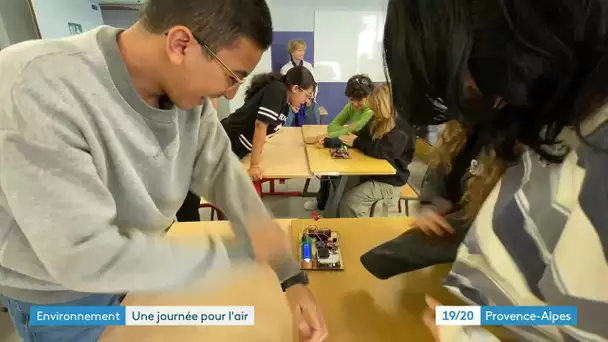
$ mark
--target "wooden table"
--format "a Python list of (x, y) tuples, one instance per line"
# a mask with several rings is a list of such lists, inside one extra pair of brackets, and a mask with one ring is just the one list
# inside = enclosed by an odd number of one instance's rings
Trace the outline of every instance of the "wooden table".
[(302, 136), (305, 137), (312, 136), (317, 137), (324, 134), (327, 134), (327, 125), (304, 125), (300, 128), (302, 128)]
[[(396, 236), (407, 229), (412, 219), (403, 217), (367, 219), (325, 219), (316, 222), (317, 226), (330, 228), (340, 232), (345, 271), (309, 271), (310, 287), (324, 310), (330, 334), (326, 342), (357, 342), (432, 341), (431, 337), (421, 320), (421, 314), (424, 308), (424, 293), (430, 293), (448, 305), (455, 301), (441, 286), (440, 281), (447, 270), (445, 267), (407, 274), (383, 281), (376, 279), (363, 268), (359, 261), (360, 255), (379, 244)], [(255, 306), (255, 327), (108, 327), (99, 342), (158, 342), (172, 340), (183, 342), (208, 341), (228, 342), (237, 341), (244, 338), (248, 341), (271, 342), (283, 342), (294, 341), (290, 313), (273, 273), (266, 267), (234, 271), (229, 284), (222, 283), (213, 288), (197, 287), (173, 293), (151, 294), (129, 294), (122, 305), (171, 305), (182, 306), (214, 305)], [(191, 239), (201, 238), (206, 232), (230, 234), (229, 222), (176, 223), (170, 230), (169, 236)], [(315, 222), (294, 220), (290, 233), (295, 239), (302, 228)], [(289, 229), (290, 220), (279, 220), (284, 229)]]
[[(127, 296), (122, 304), (126, 306), (243, 306), (255, 306), (255, 327), (169, 327), (165, 326), (153, 327), (108, 327), (98, 342), (163, 342), (167, 341), (192, 342), (208, 341), (229, 342), (242, 340), (258, 342), (284, 342), (292, 340), (293, 330), (291, 326), (291, 315), (284, 296), (273, 272), (268, 267), (250, 267), (232, 270), (231, 278), (222, 281), (216, 285), (196, 285), (170, 293), (154, 293), (148, 294), (132, 293)], [(232, 235), (229, 221), (175, 223), (167, 234), (172, 238), (185, 238), (191, 240), (202, 238), (209, 232), (216, 234)], [(289, 230), (291, 220), (277, 220), (284, 230)]]
[[(310, 166), (310, 170), (313, 175), (320, 176), (360, 175), (393, 175), (397, 172), (391, 164), (386, 160), (373, 158), (366, 155), (356, 149), (352, 148), (348, 150), (352, 158), (350, 159), (332, 159), (329, 150), (318, 148), (317, 144), (306, 144), (306, 152)], [(327, 125), (304, 125), (302, 128), (302, 136), (318, 136), (327, 133)]]
[[(396, 172), (395, 168), (386, 160), (373, 158), (366, 155), (356, 149), (352, 148), (348, 150), (352, 159), (333, 159), (328, 148), (320, 148), (315, 144), (306, 144), (306, 152), (311, 172), (315, 176), (340, 176), (338, 183), (335, 187), (335, 191), (328, 204), (324, 213), (325, 217), (336, 217), (340, 201), (349, 181), (348, 176), (355, 176), (394, 175)], [(327, 132), (327, 126), (321, 125), (307, 125), (302, 127), (302, 133), (304, 137), (320, 135)]]
[(316, 176), (347, 176), (386, 175), (394, 175), (396, 172), (395, 168), (386, 160), (373, 158), (366, 155), (354, 148), (349, 148), (348, 151), (352, 159), (333, 159), (330, 154), (330, 149), (326, 148), (320, 148), (315, 144), (310, 144), (306, 146), (306, 153), (308, 157), (311, 173)]
[[(309, 167), (304, 145), (302, 138), (302, 127), (284, 127), (279, 130), (278, 133), (266, 142), (263, 149), (260, 166), (262, 167), (264, 174), (264, 180), (260, 181), (254, 182), (256, 189), (261, 196), (262, 193), (262, 183), (269, 180), (279, 179), (302, 178), (310, 178), (312, 175)], [(243, 167), (247, 170), (250, 164), (250, 154), (242, 160)], [(271, 193), (276, 194), (280, 194), (275, 192), (271, 188)], [(284, 195), (288, 193), (280, 193)]]

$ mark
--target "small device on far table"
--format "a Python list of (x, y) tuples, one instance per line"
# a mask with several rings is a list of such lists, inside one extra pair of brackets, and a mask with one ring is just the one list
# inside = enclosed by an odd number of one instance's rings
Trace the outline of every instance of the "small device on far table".
[(304, 229), (299, 239), (300, 250), (301, 270), (343, 270), (344, 268), (340, 246), (340, 237), (339, 233), (326, 228), (320, 228), (312, 226)]
[(339, 148), (331, 148), (330, 151), (331, 157), (334, 159), (350, 159), (351, 157), (346, 147), (343, 147)]

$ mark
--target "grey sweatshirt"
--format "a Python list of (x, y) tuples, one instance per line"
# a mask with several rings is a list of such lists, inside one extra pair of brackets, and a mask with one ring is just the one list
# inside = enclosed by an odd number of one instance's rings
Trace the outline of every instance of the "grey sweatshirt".
[[(27, 42), (7, 48), (0, 53), (0, 230), (0, 294), (19, 300), (41, 304), (51, 304), (77, 299), (92, 293), (122, 293), (130, 291), (156, 291), (174, 288), (202, 278), (211, 281), (238, 262), (252, 262), (253, 254), (247, 230), (250, 220), (267, 217), (268, 213), (237, 159), (209, 101), (204, 106), (185, 111), (175, 108), (163, 110), (148, 106), (133, 87), (118, 48), (117, 40), (118, 30), (105, 26), (81, 35), (58, 40)], [(204, 197), (219, 207), (233, 223), (237, 244), (230, 249), (220, 237), (211, 236), (196, 244), (187, 244), (161, 236), (172, 223), (189, 189)], [(286, 255), (274, 267), (280, 281), (297, 274), (300, 268), (291, 256)]]

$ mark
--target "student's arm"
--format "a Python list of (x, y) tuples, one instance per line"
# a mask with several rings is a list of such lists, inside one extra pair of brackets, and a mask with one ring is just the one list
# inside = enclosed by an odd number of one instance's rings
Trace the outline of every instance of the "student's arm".
[[(240, 161), (232, 152), (229, 139), (208, 103), (202, 115), (199, 138), (199, 153), (194, 166), (191, 191), (205, 198), (218, 207), (231, 221), (238, 243), (242, 248), (241, 253), (254, 258), (250, 235), (255, 233), (255, 229), (272, 226), (271, 217), (254, 188), (250, 179), (243, 169)], [(271, 263), (281, 282), (301, 272), (300, 267), (290, 254), (286, 253)]]
[(374, 114), (372, 110), (368, 108), (368, 109), (364, 110), (360, 117), (357, 121), (351, 121), (348, 128), (349, 128), (349, 132), (347, 133), (354, 133), (359, 131), (365, 127), (369, 121), (373, 118)]
[[(39, 101), (52, 95), (52, 88), (34, 89), (32, 84), (17, 85), (9, 105), (0, 110), (10, 110), (12, 115), (27, 124), (16, 130), (0, 129), (0, 186), (3, 196), (0, 206), (15, 219), (15, 229), (20, 229), (36, 255), (42, 262), (46, 272), (33, 268), (28, 276), (46, 279), (48, 273), (53, 281), (70, 290), (91, 293), (118, 293), (167, 290), (200, 278), (210, 283), (215, 282), (236, 262), (251, 260), (251, 254), (239, 246), (232, 248), (222, 238), (211, 235), (192, 241), (165, 238), (125, 226), (118, 227), (116, 201), (98, 171), (71, 107), (62, 103), (62, 95), (56, 94), (57, 101)], [(244, 234), (244, 218), (255, 212), (257, 216), (264, 215), (264, 208), (232, 152), (226, 136), (215, 117), (208, 113), (205, 118), (207, 151), (199, 159), (199, 169), (205, 181), (215, 181), (215, 190), (226, 195), (214, 194), (213, 199), (230, 213), (240, 231), (241, 241)], [(284, 276), (298, 271), (297, 264), (285, 262)]]
[(447, 200), (447, 192), (445, 183), (446, 173), (445, 167), (441, 164), (428, 168), (423, 180), (420, 197), (420, 202), (423, 209), (430, 209), (441, 214), (449, 212), (452, 208), (454, 204)]
[(268, 124), (260, 120), (256, 120), (255, 125), (255, 129), (252, 144), (253, 145), (251, 153), (250, 167), (259, 166), (261, 162), (261, 157), (266, 138), (267, 131), (268, 127)]
[(411, 146), (411, 140), (405, 132), (397, 128), (393, 128), (390, 132), (386, 133), (382, 138), (374, 140), (368, 134), (362, 135), (354, 140), (353, 147), (356, 148), (365, 154), (374, 158), (390, 160), (398, 158), (407, 146), (409, 143)]
[(349, 132), (348, 128), (344, 127), (349, 121), (352, 115), (353, 109), (351, 105), (347, 104), (339, 114), (330, 123), (327, 128), (328, 137), (337, 137), (348, 134)]

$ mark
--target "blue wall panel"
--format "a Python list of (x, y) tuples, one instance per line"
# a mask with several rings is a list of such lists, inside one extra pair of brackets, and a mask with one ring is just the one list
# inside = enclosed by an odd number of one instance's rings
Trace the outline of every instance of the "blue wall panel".
[(314, 65), (314, 32), (285, 32), (275, 31), (273, 34), (273, 40), (271, 53), (272, 63), (272, 70), (275, 72), (279, 72), (282, 66), (286, 64), (290, 59), (290, 55), (287, 49), (289, 41), (295, 39), (304, 40), (307, 44), (307, 49), (305, 59), (308, 62)]

